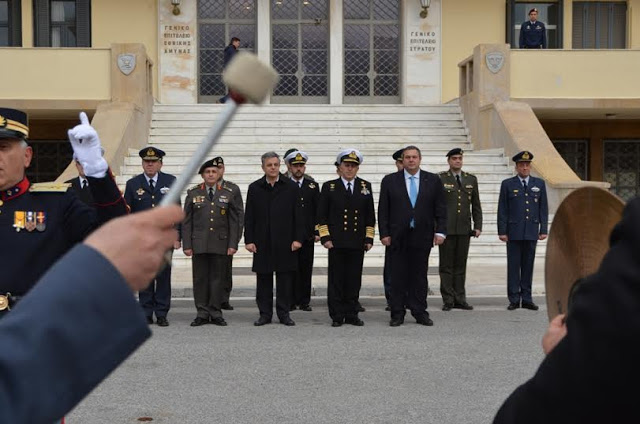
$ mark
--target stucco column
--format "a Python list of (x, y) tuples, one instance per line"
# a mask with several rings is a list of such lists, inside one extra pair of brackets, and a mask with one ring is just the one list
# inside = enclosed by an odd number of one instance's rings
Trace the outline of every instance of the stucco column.
[(476, 100), (478, 108), (500, 101), (508, 101), (510, 98), (510, 46), (507, 44), (480, 44), (474, 48), (473, 69), (473, 89), (477, 94)]
[(343, 4), (342, 0), (330, 0), (329, 9), (329, 27), (330, 31), (329, 48), (330, 53), (329, 64), (329, 91), (330, 104), (335, 105), (339, 105), (343, 103), (344, 88), (343, 79), (344, 65)]
[[(271, 64), (271, 39), (270, 0), (257, 0), (256, 43), (256, 53), (261, 61), (268, 64)], [(270, 103), (270, 95), (264, 100), (266, 104)]]

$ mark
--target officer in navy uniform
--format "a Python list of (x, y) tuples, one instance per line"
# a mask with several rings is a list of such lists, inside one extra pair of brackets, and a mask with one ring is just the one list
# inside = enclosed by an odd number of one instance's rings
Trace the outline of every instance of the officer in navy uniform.
[(225, 290), (228, 280), (230, 258), (237, 252), (240, 237), (238, 233), (242, 228), (238, 221), (243, 213), (241, 197), (237, 197), (229, 183), (222, 180), (221, 158), (217, 157), (202, 163), (199, 172), (204, 181), (189, 190), (185, 201), (185, 216), (182, 227), (184, 250), (185, 254), (192, 257), (193, 290), (197, 316), (191, 324), (192, 327), (200, 326), (210, 322), (219, 326), (227, 326), (222, 314)]
[(289, 169), (291, 180), (299, 186), (299, 200), (304, 222), (304, 235), (302, 246), (298, 252), (298, 268), (293, 286), (293, 303), (291, 309), (295, 310), (297, 306), (302, 311), (313, 311), (310, 305), (314, 256), (314, 243), (320, 240), (317, 229), (316, 217), (319, 198), (319, 188), (317, 182), (305, 175), (308, 156), (305, 152), (295, 150), (287, 154), (284, 159)]
[(515, 163), (517, 175), (503, 181), (501, 185), (498, 207), (498, 233), (500, 240), (507, 243), (508, 287), (509, 311), (520, 307), (533, 310), (538, 310), (538, 306), (533, 303), (531, 291), (534, 261), (537, 241), (546, 239), (548, 223), (548, 203), (545, 183), (542, 179), (530, 176), (531, 162), (534, 156), (529, 151), (522, 151), (511, 158)]
[(356, 176), (363, 157), (357, 149), (344, 149), (338, 157), (341, 178), (325, 182), (322, 187), (318, 211), (319, 233), (323, 246), (329, 250), (328, 306), (333, 327), (340, 327), (345, 323), (361, 327), (364, 323), (358, 316), (358, 299), (361, 286), (364, 253), (372, 248), (375, 223), (374, 204), (371, 183)]
[[(150, 209), (158, 205), (176, 179), (173, 175), (161, 172), (165, 152), (155, 147), (145, 147), (139, 151), (144, 172), (132, 178), (127, 181), (124, 196), (131, 209), (132, 213)], [(149, 284), (148, 288), (139, 292), (139, 302), (145, 313), (149, 324), (153, 324), (153, 314), (155, 313), (158, 326), (169, 326), (167, 315), (170, 308), (171, 292), (171, 266), (167, 265)], [(174, 249), (180, 248), (180, 229), (178, 225), (178, 239), (174, 245)]]
[(529, 20), (525, 21), (521, 26), (520, 33), (519, 45), (521, 49), (547, 49), (546, 31), (545, 24), (542, 22), (537, 20), (538, 14), (538, 9), (534, 8), (529, 11)]
[(27, 115), (23, 112), (15, 109), (0, 108), (0, 241), (0, 266), (3, 271), (0, 280), (0, 316), (10, 310), (35, 284), (38, 280), (57, 260), (102, 223), (113, 217), (127, 214), (127, 206), (102, 155), (98, 135), (90, 125), (85, 112), (80, 113), (81, 124), (68, 132), (70, 142), (79, 161), (83, 164), (95, 204), (93, 208), (83, 203), (72, 191), (68, 191), (70, 185), (65, 183), (43, 183), (31, 184), (24, 173), (32, 159), (33, 151), (27, 142), (29, 131)]
[(447, 237), (443, 244), (439, 246), (439, 271), (441, 283), (441, 293), (443, 301), (442, 311), (448, 311), (453, 308), (467, 310), (473, 310), (472, 306), (467, 303), (465, 286), (467, 262), (471, 236), (479, 237), (482, 231), (482, 212), (479, 194), (478, 182), (475, 175), (462, 171), (463, 159), (463, 150), (455, 147), (446, 154), (450, 169), (439, 174), (444, 186), (447, 205)]

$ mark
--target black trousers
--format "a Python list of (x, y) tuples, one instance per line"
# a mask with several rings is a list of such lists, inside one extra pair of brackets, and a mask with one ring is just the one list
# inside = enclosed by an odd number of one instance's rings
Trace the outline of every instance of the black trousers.
[(467, 260), (470, 243), (470, 235), (447, 235), (443, 244), (439, 246), (439, 260), (440, 290), (444, 304), (461, 304), (466, 303), (466, 294), (465, 285)]
[(383, 272), (383, 280), (384, 292), (387, 304), (388, 306), (390, 301), (391, 281), (392, 276), (391, 265), (391, 250), (389, 246), (385, 246), (385, 258)]
[(171, 294), (171, 286), (170, 282), (171, 276), (171, 266), (166, 266), (150, 283), (148, 287), (138, 293), (138, 295), (140, 304), (143, 309), (146, 316), (151, 318), (155, 312), (156, 317), (166, 317), (170, 308)]
[(314, 257), (314, 240), (312, 239), (304, 242), (298, 252), (298, 269), (295, 274), (295, 278), (293, 286), (293, 305), (309, 305), (311, 298), (312, 277)]
[[(292, 287), (295, 272), (276, 272), (276, 313), (279, 319), (283, 320), (289, 317), (289, 313), (292, 300)], [(257, 273), (256, 303), (257, 303), (260, 315), (272, 320), (273, 310), (273, 273)]]
[(328, 260), (328, 307), (331, 320), (340, 322), (356, 318), (358, 314), (358, 301), (362, 278), (362, 271), (364, 255), (364, 249), (357, 249), (335, 248), (329, 249)]
[(428, 280), (427, 281), (428, 261), (431, 248), (406, 248), (392, 245), (391, 259), (393, 264), (391, 282), (391, 296), (390, 300), (391, 314), (391, 319), (404, 319), (405, 313), (405, 305), (411, 310), (411, 314), (416, 318), (421, 317), (428, 317), (427, 306)]
[(232, 289), (233, 285), (232, 276), (232, 268), (233, 256), (227, 256), (228, 260), (227, 265), (227, 274), (224, 281), (222, 303), (229, 303), (230, 296)]
[(510, 303), (518, 303), (523, 302), (532, 303), (532, 281), (533, 271), (537, 241), (523, 240), (510, 241), (507, 244), (508, 298)]
[(206, 254), (194, 254), (192, 258), (192, 267), (194, 299), (198, 317), (205, 319), (222, 317), (221, 306), (223, 301), (224, 293), (225, 280), (227, 273), (228, 255), (204, 253)]

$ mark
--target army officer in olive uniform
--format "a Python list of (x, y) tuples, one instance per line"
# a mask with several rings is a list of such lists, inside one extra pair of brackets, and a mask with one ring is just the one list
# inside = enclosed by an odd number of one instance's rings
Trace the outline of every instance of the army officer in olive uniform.
[(482, 230), (482, 213), (477, 178), (473, 175), (462, 171), (463, 159), (463, 150), (459, 148), (454, 148), (447, 153), (448, 162), (450, 169), (439, 174), (444, 186), (447, 205), (447, 237), (443, 244), (439, 246), (440, 263), (439, 270), (441, 284), (440, 289), (443, 300), (443, 310), (448, 311), (454, 308), (470, 310), (474, 308), (466, 302), (465, 284), (466, 266), (471, 236), (479, 237)]
[(229, 258), (237, 252), (239, 236), (239, 218), (242, 208), (233, 192), (233, 188), (222, 181), (221, 158), (217, 157), (204, 163), (199, 171), (203, 179), (202, 183), (189, 190), (185, 202), (185, 217), (183, 221), (183, 246), (185, 255), (193, 257), (192, 266), (194, 299), (197, 312), (197, 316), (190, 326), (200, 326), (209, 322), (221, 326), (228, 325), (221, 314), (227, 275)]

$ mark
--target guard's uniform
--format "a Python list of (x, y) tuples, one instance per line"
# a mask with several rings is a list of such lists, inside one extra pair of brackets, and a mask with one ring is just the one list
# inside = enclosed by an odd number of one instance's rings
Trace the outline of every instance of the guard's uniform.
[[(531, 290), (535, 251), (539, 235), (546, 235), (548, 223), (548, 205), (545, 180), (530, 176), (526, 186), (518, 175), (502, 181), (498, 206), (498, 234), (508, 236), (507, 247), (508, 277), (508, 297), (511, 305), (533, 304)], [(512, 158), (516, 162), (520, 160), (525, 156), (527, 161), (534, 158), (529, 152), (521, 152)]]
[[(475, 230), (482, 230), (482, 213), (477, 179), (474, 175), (461, 171), (458, 177), (450, 170), (439, 174), (444, 186), (447, 205), (447, 236), (443, 244), (439, 246), (439, 271), (441, 283), (440, 289), (444, 304), (452, 306), (466, 305), (465, 281), (466, 275), (466, 269), (471, 233)], [(471, 222), (473, 217), (473, 227)]]
[(0, 265), (3, 271), (0, 281), (0, 294), (5, 296), (9, 293), (10, 307), (30, 290), (44, 273), (64, 254), (102, 223), (113, 217), (127, 214), (127, 207), (111, 174), (103, 178), (88, 178), (95, 202), (95, 209), (82, 203), (73, 192), (68, 192), (69, 184), (63, 183), (41, 183), (31, 185), (26, 177), (15, 187), (0, 192)]
[[(127, 180), (124, 197), (131, 208), (132, 213), (148, 210), (159, 205), (163, 198), (169, 191), (176, 178), (174, 175), (158, 172), (156, 181), (151, 188), (148, 177), (144, 173)], [(157, 275), (147, 288), (139, 292), (139, 301), (148, 319), (152, 319), (154, 313), (158, 319), (166, 317), (170, 308), (171, 294), (171, 266), (167, 264)], [(145, 160), (160, 160), (165, 154), (162, 150), (152, 147), (140, 150), (139, 155)], [(177, 228), (180, 240), (180, 228), (178, 224)]]
[(311, 297), (312, 277), (314, 258), (315, 238), (317, 231), (316, 217), (320, 193), (318, 185), (314, 180), (305, 177), (299, 186), (300, 202), (304, 223), (304, 240), (301, 247), (298, 252), (299, 256), (298, 267), (294, 284), (293, 297), (294, 304), (304, 308), (309, 306)]
[(215, 187), (211, 187), (211, 196), (208, 188), (203, 182), (190, 189), (185, 200), (185, 217), (183, 221), (183, 249), (188, 250), (193, 250), (192, 267), (194, 299), (198, 317), (204, 320), (213, 320), (222, 318), (221, 308), (224, 298), (229, 261), (231, 257), (227, 255), (227, 248), (237, 249), (240, 236), (238, 232), (240, 228), (239, 217), (242, 212), (241, 197), (239, 202), (230, 183), (223, 181)]
[(545, 24), (540, 21), (533, 22), (528, 20), (521, 24), (519, 44), (521, 49), (547, 49), (546, 31)]
[(347, 322), (352, 322), (358, 318), (357, 304), (361, 285), (365, 244), (373, 244), (375, 221), (374, 204), (371, 183), (357, 177), (352, 182), (352, 194), (348, 193), (341, 177), (324, 183), (321, 191), (318, 214), (319, 235), (323, 244), (332, 240), (333, 248), (328, 251), (329, 258), (328, 299), (329, 313), (333, 321), (338, 323)]

